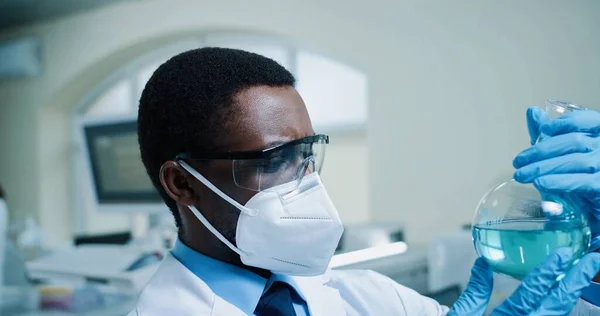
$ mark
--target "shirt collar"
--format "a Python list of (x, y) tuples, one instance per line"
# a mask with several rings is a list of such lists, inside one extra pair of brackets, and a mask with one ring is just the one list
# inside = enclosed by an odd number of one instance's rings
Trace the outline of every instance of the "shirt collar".
[(178, 239), (174, 247), (171, 251), (172, 255), (188, 269), (209, 286), (212, 291), (218, 296), (237, 307), (246, 314), (253, 315), (254, 311), (267, 284), (268, 280), (250, 271), (209, 257), (198, 252), (190, 248)]

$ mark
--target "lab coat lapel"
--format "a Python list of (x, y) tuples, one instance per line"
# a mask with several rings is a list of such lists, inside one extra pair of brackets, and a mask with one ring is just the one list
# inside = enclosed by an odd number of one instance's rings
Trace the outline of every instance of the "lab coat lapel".
[(311, 316), (331, 316), (346, 315), (342, 300), (338, 290), (325, 284), (330, 280), (327, 272), (325, 275), (314, 277), (294, 277), (292, 278), (297, 288), (305, 298)]
[(212, 311), (211, 316), (244, 316), (245, 314), (235, 306), (232, 304), (224, 300), (217, 296), (215, 296), (215, 299)]
[(212, 291), (203, 281), (198, 278), (168, 252), (163, 261), (156, 272), (142, 292), (136, 305), (136, 310), (128, 315), (155, 316), (163, 316), (167, 315), (176, 316), (195, 316), (200, 315), (223, 316), (243, 316), (245, 314), (235, 306), (215, 295)]

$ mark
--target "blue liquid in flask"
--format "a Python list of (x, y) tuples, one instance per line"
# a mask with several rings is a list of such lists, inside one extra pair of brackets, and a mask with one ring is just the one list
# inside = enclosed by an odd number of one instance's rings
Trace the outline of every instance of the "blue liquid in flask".
[(591, 235), (589, 227), (581, 223), (569, 221), (558, 221), (551, 223), (544, 221), (537, 222), (518, 220), (507, 220), (499, 223), (477, 225), (473, 226), (473, 237), (476, 249), (479, 255), (485, 258), (495, 272), (507, 275), (517, 279), (521, 280), (555, 250), (559, 248), (569, 248), (573, 253), (571, 265), (588, 251)]

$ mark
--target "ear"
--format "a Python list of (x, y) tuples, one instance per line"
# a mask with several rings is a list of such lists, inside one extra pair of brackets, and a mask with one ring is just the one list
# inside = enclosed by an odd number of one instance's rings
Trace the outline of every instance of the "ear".
[(174, 161), (168, 161), (163, 164), (159, 173), (159, 178), (164, 189), (171, 199), (180, 204), (185, 205), (191, 205), (196, 203), (197, 197), (193, 189), (188, 181), (189, 175), (179, 164)]

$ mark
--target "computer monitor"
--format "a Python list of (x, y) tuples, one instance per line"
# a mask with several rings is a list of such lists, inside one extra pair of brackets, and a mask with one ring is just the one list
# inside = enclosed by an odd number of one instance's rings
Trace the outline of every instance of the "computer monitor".
[(137, 120), (134, 116), (125, 118), (81, 120), (80, 125), (86, 152), (86, 164), (90, 173), (95, 200), (100, 210), (107, 210), (139, 212), (155, 212), (164, 211), (166, 208), (145, 170), (140, 155), (137, 137)]

